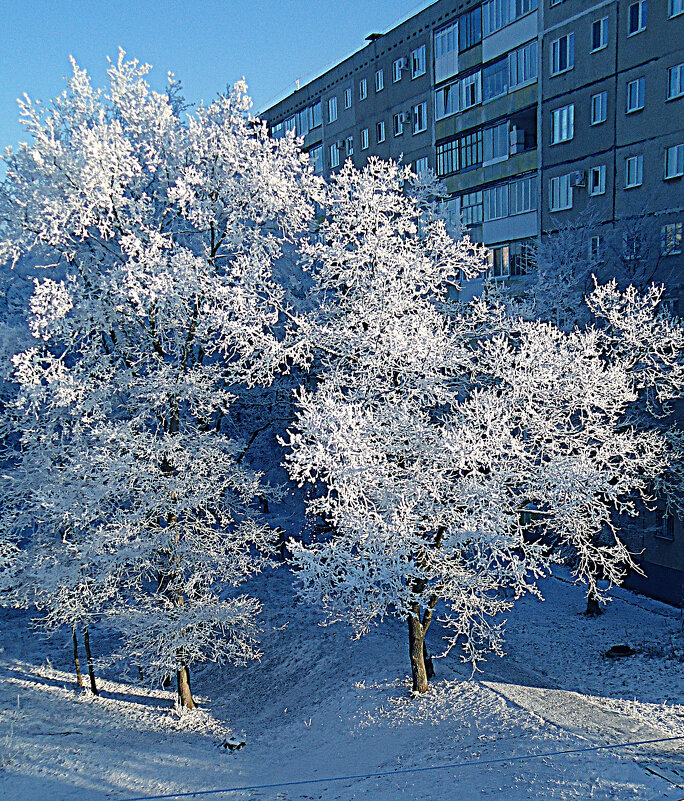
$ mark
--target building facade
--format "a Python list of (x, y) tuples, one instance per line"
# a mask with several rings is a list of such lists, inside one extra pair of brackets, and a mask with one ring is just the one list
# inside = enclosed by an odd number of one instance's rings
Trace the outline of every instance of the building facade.
[[(418, 172), (431, 168), (447, 186), (449, 220), (466, 226), (472, 238), (489, 246), (489, 276), (522, 285), (535, 266), (536, 245), (573, 223), (582, 229), (590, 258), (620, 260), (622, 273), (639, 285), (661, 280), (666, 286), (665, 300), (674, 313), (684, 316), (684, 0), (440, 0), (384, 34), (371, 34), (362, 49), (262, 113), (275, 137), (293, 129), (301, 137), (317, 172), (327, 176), (349, 159), (361, 167), (370, 155), (403, 160)], [(629, 578), (636, 587), (678, 605), (684, 600), (684, 530), (680, 521), (655, 513), (645, 516), (646, 525), (630, 541), (650, 576), (647, 582), (636, 576)], [(481, 282), (473, 281), (463, 290), (466, 298), (480, 292)]]

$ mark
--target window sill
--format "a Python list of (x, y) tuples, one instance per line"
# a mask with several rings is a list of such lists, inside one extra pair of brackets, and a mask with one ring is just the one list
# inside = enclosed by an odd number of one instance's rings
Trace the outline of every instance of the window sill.
[(630, 185), (625, 185), (625, 191), (633, 189), (639, 188), (643, 185), (643, 181), (642, 183)]
[(671, 175), (665, 175), (663, 179), (664, 181), (668, 181), (680, 179), (684, 176), (684, 171), (683, 173), (679, 173)]
[(627, 109), (625, 113), (627, 115), (635, 114), (639, 112), (644, 110), (644, 106), (632, 109)]
[(598, 53), (607, 48), (607, 43), (602, 45), (601, 46), (590, 50), (590, 54)]
[(675, 100), (680, 99), (684, 96), (684, 92), (671, 96), (666, 97), (666, 102), (674, 101)]
[(646, 30), (646, 26), (642, 28), (627, 34), (627, 38), (630, 38), (644, 32)]
[(605, 119), (604, 120), (600, 120), (595, 122), (590, 122), (590, 127), (592, 126), (596, 126), (604, 123), (608, 120)]
[(556, 72), (550, 72), (550, 77), (556, 77), (560, 75), (566, 74), (574, 69), (574, 65), (572, 66), (567, 68)]

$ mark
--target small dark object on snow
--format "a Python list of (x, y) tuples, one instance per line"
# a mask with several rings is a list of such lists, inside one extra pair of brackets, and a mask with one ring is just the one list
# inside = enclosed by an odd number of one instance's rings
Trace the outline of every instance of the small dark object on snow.
[(605, 656), (609, 658), (619, 658), (633, 655), (637, 652), (628, 645), (621, 644), (612, 646), (606, 653), (605, 651)]
[(219, 748), (223, 748), (227, 750), (234, 751), (240, 750), (242, 748), (246, 745), (246, 741), (235, 739), (237, 738), (231, 738), (223, 740), (219, 745)]

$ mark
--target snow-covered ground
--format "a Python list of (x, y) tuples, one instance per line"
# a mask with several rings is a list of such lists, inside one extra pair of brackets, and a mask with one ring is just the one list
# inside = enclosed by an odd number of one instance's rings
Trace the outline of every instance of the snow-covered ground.
[[(101, 698), (75, 688), (67, 639), (45, 641), (29, 629), (27, 615), (3, 612), (3, 650), (0, 654), (0, 798), (16, 801), (96, 801), (313, 780), (318, 782), (197, 797), (227, 799), (445, 799), (610, 799), (684, 799), (684, 739), (626, 748), (590, 750), (594, 747), (684, 735), (684, 667), (682, 621), (679, 611), (620, 589), (600, 619), (584, 618), (582, 594), (563, 570), (541, 583), (546, 602), (528, 598), (518, 603), (508, 621), (506, 658), (490, 660), (474, 678), (455, 652), (436, 662), (437, 675), (427, 696), (410, 697), (404, 625), (391, 620), (356, 643), (344, 627), (318, 627), (315, 612), (293, 603), (288, 572), (281, 568), (260, 588), (265, 607), (262, 661), (245, 669), (205, 666), (194, 673), (194, 689), (203, 709), (181, 722), (172, 711), (173, 693), (145, 687), (133, 666), (126, 677), (104, 668)], [(630, 644), (638, 653), (624, 659), (608, 659), (603, 654), (614, 644)], [(232, 736), (247, 739), (244, 749), (231, 751), (219, 744)], [(103, 632), (94, 631), (92, 645), (102, 653), (108, 649)], [(374, 773), (392, 775), (324, 781), (320, 779)], [(439, 651), (438, 628), (427, 635), (432, 649)], [(458, 767), (422, 770), (457, 763)]]

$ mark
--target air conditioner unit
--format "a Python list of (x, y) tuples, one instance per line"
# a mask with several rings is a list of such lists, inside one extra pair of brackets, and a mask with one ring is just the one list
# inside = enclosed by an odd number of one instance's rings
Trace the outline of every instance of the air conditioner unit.
[(585, 187), (587, 179), (586, 177), (586, 173), (583, 169), (579, 171), (575, 171), (570, 174), (570, 186), (575, 187)]
[(408, 58), (404, 57), (399, 60), (399, 66), (401, 70), (409, 69), (408, 68)]

